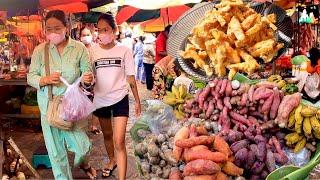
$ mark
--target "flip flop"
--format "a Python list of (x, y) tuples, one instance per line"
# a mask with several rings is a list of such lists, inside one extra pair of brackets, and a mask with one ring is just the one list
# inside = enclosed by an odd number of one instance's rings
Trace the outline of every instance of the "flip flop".
[(87, 176), (89, 176), (90, 179), (97, 179), (97, 175), (94, 176), (93, 172), (91, 172), (95, 170), (90, 166), (87, 168), (85, 168), (85, 167), (81, 165), (80, 168), (80, 169), (84, 171)]
[[(106, 168), (105, 167), (102, 171), (102, 176), (103, 178), (107, 178), (111, 176), (113, 172), (117, 167), (117, 165), (115, 165), (115, 167), (114, 165), (112, 169)], [(108, 175), (105, 175), (106, 174)]]
[(102, 131), (98, 129), (93, 129), (95, 130), (91, 130), (90, 132), (96, 135), (97, 135), (102, 133)]

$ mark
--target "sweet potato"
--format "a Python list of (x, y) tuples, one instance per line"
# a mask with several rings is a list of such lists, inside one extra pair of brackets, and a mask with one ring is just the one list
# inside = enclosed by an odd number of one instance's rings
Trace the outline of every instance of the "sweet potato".
[(203, 159), (210, 160), (217, 163), (222, 163), (227, 161), (227, 157), (224, 153), (218, 152), (213, 152), (209, 150), (205, 149), (199, 149), (197, 150), (193, 150), (195, 151), (189, 150), (190, 151), (186, 152), (185, 157), (186, 162), (187, 162), (199, 159)]
[(276, 121), (272, 120), (270, 120), (266, 122), (260, 126), (261, 128), (261, 130), (266, 130), (274, 127), (275, 123), (274, 122)]
[(230, 129), (231, 125), (231, 122), (229, 117), (228, 116), (226, 117), (223, 115), (222, 114), (219, 118), (221, 124), (220, 124), (222, 128), (221, 131), (221, 132), (226, 133), (228, 133)]
[(215, 88), (215, 92), (219, 94), (222, 84), (223, 80), (219, 79), (217, 83), (217, 86)]
[(185, 139), (177, 140), (175, 143), (176, 146), (183, 148), (190, 148), (197, 145), (209, 145), (213, 143), (214, 141), (214, 136), (200, 136), (196, 137), (191, 137), (187, 139)]
[(209, 103), (210, 102), (206, 100), (204, 103), (203, 107), (203, 111), (206, 112), (208, 109)]
[(224, 97), (223, 102), (226, 107), (230, 110), (232, 109), (232, 106), (230, 102), (230, 97), (226, 97), (228, 96)]
[(275, 163), (275, 159), (273, 154), (271, 150), (267, 150), (266, 161), (266, 165), (269, 172), (271, 172), (275, 170), (276, 168)]
[(241, 99), (240, 105), (243, 106), (245, 106), (247, 102), (248, 96), (248, 94), (247, 93), (243, 93)]
[(249, 108), (245, 107), (241, 109), (240, 109), (239, 113), (240, 115), (244, 115), (248, 113), (248, 109)]
[(191, 137), (195, 137), (198, 136), (197, 131), (195, 124), (192, 124), (189, 129), (189, 135), (190, 139)]
[(200, 126), (196, 127), (197, 136), (198, 134), (199, 136), (202, 135), (208, 135), (208, 133), (205, 127), (203, 126)]
[(219, 98), (217, 101), (217, 109), (218, 109), (222, 111), (224, 106), (223, 107), (223, 103), (221, 99)]
[(182, 174), (181, 173), (178, 168), (172, 168), (169, 176), (169, 180), (182, 180), (183, 178)]
[(256, 158), (258, 158), (259, 154), (258, 156), (258, 146), (255, 144), (251, 144), (249, 147), (251, 152), (252, 151), (254, 153)]
[(227, 79), (223, 79), (222, 82), (221, 87), (219, 91), (219, 94), (224, 95), (225, 95), (225, 91), (228, 83), (228, 80)]
[(245, 148), (249, 145), (249, 141), (245, 139), (243, 140), (241, 140), (233, 143), (230, 147), (231, 151), (234, 153), (238, 152), (240, 149)]
[(276, 153), (272, 154), (274, 155), (275, 161), (277, 163), (281, 165), (283, 165), (287, 163), (288, 161), (288, 157), (284, 154)]
[(254, 138), (254, 142), (257, 144), (261, 142), (267, 143), (265, 142), (267, 142), (266, 138), (265, 138), (261, 135), (256, 135)]
[(253, 165), (251, 171), (255, 174), (260, 174), (263, 170), (265, 166), (265, 163), (258, 161), (256, 161)]
[(255, 137), (251, 132), (247, 130), (247, 131), (244, 132), (245, 137), (249, 140), (254, 141), (254, 137)]
[[(176, 134), (174, 138), (174, 143), (179, 140), (183, 139), (187, 139), (189, 136), (189, 128), (187, 127), (182, 127)], [(173, 150), (173, 155), (174, 157), (177, 161), (181, 159), (180, 158), (182, 154), (183, 149), (174, 145)]]
[(263, 170), (260, 176), (261, 178), (266, 179), (266, 178), (269, 174), (268, 171), (264, 170)]
[(210, 101), (208, 107), (208, 108), (205, 115), (206, 119), (210, 118), (210, 117), (212, 114), (214, 110), (214, 105), (213, 101)]
[(260, 87), (256, 89), (253, 95), (253, 101), (256, 102), (260, 100), (261, 99), (265, 99), (269, 97), (273, 92), (273, 91), (264, 87)]
[(239, 114), (232, 111), (229, 113), (230, 117), (231, 117), (235, 120), (245, 125), (250, 126), (250, 124), (249, 120), (245, 118), (245, 117)]
[(248, 90), (249, 86), (250, 85), (246, 84), (243, 83), (241, 84), (239, 89), (234, 91), (233, 95), (240, 95), (240, 96)]
[(211, 89), (215, 89), (214, 88), (217, 84), (219, 79), (217, 78), (214, 79), (208, 83), (211, 88)]
[(228, 81), (226, 89), (225, 93), (226, 92), (225, 94), (227, 94), (225, 95), (229, 97), (232, 96), (232, 90), (231, 81)]
[(196, 146), (195, 146), (189, 149), (189, 150), (193, 151), (204, 150), (202, 149), (209, 150), (208, 146), (202, 145), (198, 145)]
[(248, 170), (250, 170), (253, 165), (255, 161), (255, 156), (254, 152), (250, 150), (251, 151), (248, 151), (247, 161), (245, 165), (245, 168)]
[(219, 136), (215, 136), (215, 139), (213, 145), (214, 150), (218, 151), (219, 152), (224, 153), (227, 157), (231, 156), (232, 152), (228, 144), (223, 138)]
[(243, 169), (238, 167), (234, 164), (233, 163), (228, 161), (227, 163), (226, 161), (226, 163), (222, 169), (227, 175), (236, 176), (241, 176), (243, 173)]
[(221, 170), (220, 166), (216, 163), (212, 161), (208, 160), (200, 159), (198, 159), (187, 163), (184, 169), (183, 175), (185, 176), (200, 175), (211, 175), (216, 173), (220, 171), (222, 171)]
[(257, 155), (257, 159), (263, 162), (264, 161), (265, 161), (267, 151), (266, 146), (266, 142), (260, 142), (259, 144), (258, 142), (257, 148), (258, 146), (258, 151), (256, 155)]
[(269, 114), (271, 108), (272, 102), (273, 104), (274, 95), (272, 92), (271, 96), (268, 97), (262, 106), (261, 111), (263, 113), (266, 115)]
[(274, 96), (270, 111), (270, 118), (272, 119), (276, 118), (279, 106), (281, 101), (280, 96), (280, 92), (276, 89), (274, 89)]
[(188, 176), (184, 177), (184, 180), (217, 180), (216, 177), (216, 175), (196, 175), (194, 176)]
[(233, 96), (232, 98), (231, 96), (230, 103), (233, 105), (237, 105), (237, 103), (241, 101), (241, 96)]
[(287, 126), (287, 123), (290, 112), (300, 104), (301, 96), (301, 94), (299, 93), (295, 93), (295, 94), (284, 96), (284, 97), (279, 106), (278, 114), (276, 119), (275, 120), (276, 123), (282, 128)]
[(258, 111), (253, 111), (249, 113), (250, 115), (255, 117), (261, 120), (263, 120), (264, 117), (263, 114), (262, 114)]
[(248, 158), (248, 152), (247, 148), (243, 148), (241, 149), (235, 153), (235, 163), (237, 166), (241, 166), (244, 162), (245, 164)]
[(203, 109), (204, 103), (204, 102), (211, 91), (209, 90), (211, 90), (209, 86), (206, 86), (203, 90), (199, 95), (199, 101), (198, 99), (200, 109)]
[(215, 176), (215, 180), (228, 180), (228, 176), (222, 172), (220, 171), (218, 172), (213, 176)]
[[(228, 140), (230, 143), (234, 143), (241, 140), (243, 137), (244, 136), (242, 132), (236, 131), (231, 130), (228, 135)], [(232, 150), (231, 145), (230, 148), (233, 152), (236, 152)], [(248, 145), (249, 141), (248, 143), (245, 145)]]
[(262, 87), (270, 89), (272, 89), (278, 86), (277, 85), (277, 84), (273, 82), (263, 81), (265, 82), (260, 82), (255, 85), (258, 87)]
[(248, 93), (248, 98), (250, 102), (253, 102), (253, 95), (255, 90), (255, 86), (253, 85), (251, 86), (250, 87)]

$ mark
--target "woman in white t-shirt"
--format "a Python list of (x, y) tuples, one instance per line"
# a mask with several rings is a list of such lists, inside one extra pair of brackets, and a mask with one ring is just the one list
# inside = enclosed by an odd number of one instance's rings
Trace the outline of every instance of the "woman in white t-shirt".
[(94, 89), (94, 99), (93, 101), (97, 109), (93, 114), (99, 118), (99, 119), (104, 136), (105, 144), (111, 138), (106, 136), (108, 133), (108, 121), (111, 121), (111, 117), (113, 117), (113, 138), (116, 154), (116, 158), (114, 162), (114, 157), (110, 157), (110, 162), (103, 170), (103, 177), (109, 177), (117, 166), (119, 170), (119, 179), (124, 180), (126, 176), (127, 158), (125, 140), (126, 127), (129, 114), (129, 104), (127, 83), (129, 83), (135, 99), (135, 110), (136, 116), (140, 116), (141, 110), (141, 106), (135, 79), (135, 75), (134, 62), (132, 52), (129, 48), (115, 41), (117, 27), (114, 18), (111, 13), (107, 13), (100, 16), (97, 24), (100, 43), (93, 46), (90, 50), (91, 57), (96, 77), (96, 83)]

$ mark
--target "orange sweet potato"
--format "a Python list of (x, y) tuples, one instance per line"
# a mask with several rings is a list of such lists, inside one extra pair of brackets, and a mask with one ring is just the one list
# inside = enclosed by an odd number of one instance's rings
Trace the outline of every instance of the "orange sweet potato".
[(217, 163), (222, 163), (227, 161), (227, 157), (224, 153), (218, 152), (213, 152), (207, 149), (200, 149), (196, 150), (190, 150), (185, 153), (185, 161), (187, 162), (195, 160), (200, 159), (210, 160)]
[(190, 137), (194, 137), (198, 136), (197, 132), (197, 129), (195, 125), (196, 124), (192, 124), (189, 129), (189, 137), (192, 138)]
[(219, 152), (224, 153), (228, 158), (232, 153), (232, 151), (231, 151), (229, 146), (225, 140), (221, 137), (220, 136), (216, 136), (214, 142), (213, 146), (214, 150), (218, 151)]
[(219, 165), (214, 162), (209, 160), (199, 159), (197, 160), (192, 161), (188, 163), (187, 163), (184, 169), (183, 175), (185, 176), (202, 175), (212, 175), (220, 171), (221, 171), (221, 169)]
[(226, 163), (222, 169), (227, 175), (235, 176), (239, 176), (243, 174), (243, 169), (238, 167), (234, 164), (233, 163), (228, 161), (227, 163), (226, 161)]
[(220, 171), (216, 173), (215, 176), (215, 180), (228, 180), (228, 176), (222, 172)]
[(208, 135), (208, 133), (205, 127), (203, 126), (198, 126), (197, 128), (196, 126), (197, 135)]
[(169, 180), (182, 180), (183, 178), (182, 174), (181, 173), (178, 168), (173, 168), (175, 169), (172, 169), (169, 176)]
[(198, 175), (194, 176), (188, 176), (184, 177), (184, 180), (218, 180), (215, 175)]
[[(179, 141), (177, 140), (187, 139), (189, 136), (189, 128), (187, 127), (182, 127), (176, 134), (174, 138), (174, 142)], [(182, 153), (183, 149), (180, 147), (176, 147), (178, 146), (174, 145), (173, 150), (173, 157), (178, 161), (180, 160)]]
[(214, 141), (214, 136), (199, 136), (197, 137), (191, 137), (187, 139), (182, 139), (175, 141), (175, 145), (181, 148), (190, 148), (197, 145), (209, 145), (213, 143)]

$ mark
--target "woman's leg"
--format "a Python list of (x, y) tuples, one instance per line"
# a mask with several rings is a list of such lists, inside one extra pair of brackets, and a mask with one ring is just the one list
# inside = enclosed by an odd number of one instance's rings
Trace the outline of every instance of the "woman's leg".
[(112, 169), (115, 165), (116, 164), (114, 150), (113, 135), (113, 131), (112, 122), (111, 118), (99, 118), (100, 123), (104, 138), (104, 141), (105, 145), (108, 155), (110, 161), (109, 162), (106, 166), (105, 168), (108, 169)]
[(61, 180), (72, 179), (72, 175), (69, 164), (68, 159), (67, 152), (65, 147), (65, 143), (62, 132), (63, 130), (58, 129), (50, 126), (47, 121), (45, 116), (41, 115), (41, 121), (42, 129), (46, 147), (50, 160), (54, 177), (57, 180)]
[(152, 90), (153, 84), (152, 72), (154, 65), (155, 64), (150, 64), (144, 63), (144, 66), (146, 74), (146, 82), (147, 88), (148, 90)]
[(99, 124), (99, 120), (96, 116), (92, 115), (91, 118), (92, 116), (91, 121), (91, 132), (95, 134), (100, 134), (101, 132), (98, 128)]
[(117, 154), (116, 159), (118, 167), (119, 173), (119, 178), (120, 180), (124, 180), (126, 178), (127, 162), (127, 155), (125, 141), (126, 126), (127, 126), (128, 117), (114, 117), (114, 141), (116, 153)]

